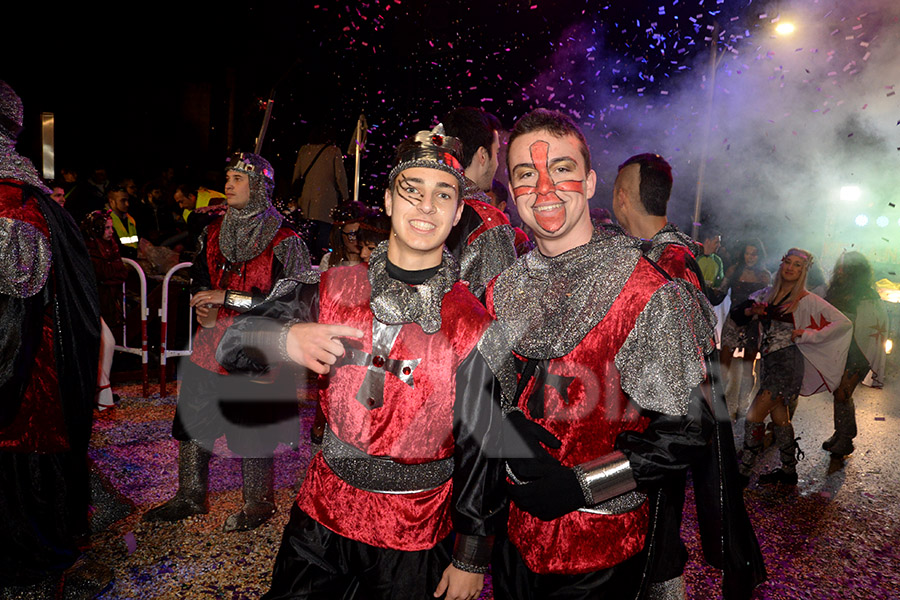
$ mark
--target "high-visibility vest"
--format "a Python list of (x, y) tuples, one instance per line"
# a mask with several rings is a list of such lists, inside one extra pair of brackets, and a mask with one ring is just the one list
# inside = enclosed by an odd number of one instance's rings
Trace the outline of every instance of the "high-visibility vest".
[[(213, 205), (223, 204), (226, 200), (225, 194), (202, 187), (198, 189), (195, 209)], [(192, 211), (191, 209), (185, 209), (182, 216), (185, 222), (187, 222), (188, 217)]]
[(111, 216), (115, 232), (121, 244), (134, 248), (138, 248), (139, 237), (138, 237), (134, 218), (130, 215), (127, 215), (127, 227), (118, 216), (115, 212), (111, 212)]

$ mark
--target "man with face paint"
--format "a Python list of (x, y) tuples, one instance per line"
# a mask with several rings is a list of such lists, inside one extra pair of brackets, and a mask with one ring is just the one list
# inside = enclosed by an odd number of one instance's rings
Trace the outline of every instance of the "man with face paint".
[(487, 193), (491, 190), (492, 181), (498, 167), (500, 122), (496, 117), (480, 108), (470, 107), (460, 107), (447, 114), (443, 122), (447, 134), (458, 138), (462, 143), (462, 162), (465, 172), (465, 186), (462, 192), (464, 206), (460, 221), (452, 230), (446, 242), (448, 249), (460, 265), (460, 279), (469, 283), (470, 290), (481, 300), (488, 282), (513, 263), (516, 257), (515, 234), (506, 215), (493, 206)]
[(690, 462), (704, 450), (713, 423), (708, 407), (691, 392), (705, 377), (703, 354), (711, 334), (708, 323), (698, 317), (687, 295), (642, 256), (640, 241), (614, 228), (594, 230), (587, 205), (597, 184), (584, 136), (571, 120), (560, 113), (540, 109), (521, 117), (511, 133), (508, 155), (511, 191), (523, 221), (533, 229), (538, 246), (495, 279), (486, 292), (486, 305), (510, 338), (513, 352), (493, 369), (501, 375), (508, 433), (504, 435), (510, 505), (507, 540), (501, 541), (492, 566), (497, 599), (564, 598), (629, 598), (648, 588), (657, 598), (673, 592), (671, 582), (651, 580), (650, 561), (658, 521), (654, 510), (659, 489), (668, 479), (681, 477)]
[(230, 450), (242, 457), (243, 509), (226, 519), (224, 531), (240, 531), (256, 528), (270, 518), (275, 510), (273, 491), (273, 452), (278, 442), (296, 442), (297, 430), (296, 390), (291, 372), (263, 382), (229, 374), (215, 358), (215, 351), (221, 337), (237, 315), (262, 302), (278, 278), (289, 277), (312, 283), (319, 277), (312, 269), (307, 248), (293, 230), (282, 226), (282, 216), (271, 204), (275, 172), (263, 157), (248, 152), (232, 155), (226, 166), (226, 195), (228, 207), (224, 217), (209, 224), (200, 236), (199, 249), (191, 270), (192, 303), (201, 325), (196, 334), (190, 359), (182, 363), (182, 380), (172, 434), (179, 442), (179, 488), (174, 498), (144, 514), (144, 521), (177, 521), (196, 514), (207, 513), (208, 467), (214, 441), (225, 434)]
[(275, 564), (272, 585), (265, 599), (439, 598), (473, 600), (479, 596), (504, 500), (499, 441), (499, 386), (484, 354), (482, 336), (490, 322), (486, 310), (458, 278), (458, 266), (443, 244), (464, 209), (459, 195), (464, 183), (456, 139), (445, 135), (440, 127), (422, 132), (400, 144), (385, 194), (385, 212), (390, 219), (391, 235), (371, 254), (369, 265), (337, 266), (323, 273), (318, 286), (283, 280), (272, 295), (278, 297), (241, 317), (224, 336), (217, 353), (224, 365), (249, 372), (265, 372), (269, 365), (291, 360), (325, 376), (320, 401), (328, 423), (321, 451), (313, 458), (291, 514)]

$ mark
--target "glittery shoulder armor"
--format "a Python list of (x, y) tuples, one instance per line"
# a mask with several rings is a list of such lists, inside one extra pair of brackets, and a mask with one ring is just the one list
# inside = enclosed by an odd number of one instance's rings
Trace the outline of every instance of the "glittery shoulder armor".
[(668, 281), (654, 292), (637, 319), (633, 328), (615, 357), (615, 364), (620, 373), (622, 388), (634, 403), (644, 409), (674, 415), (687, 414), (691, 391), (704, 380), (706, 374), (704, 358), (712, 333), (704, 316), (696, 309), (694, 301), (676, 281)]
[(695, 258), (703, 254), (702, 246), (689, 236), (679, 230), (675, 225), (668, 223), (651, 238), (652, 245), (646, 256), (657, 262), (668, 245), (674, 244), (684, 246)]
[(275, 256), (282, 264), (285, 277), (293, 278), (308, 284), (319, 282), (319, 273), (312, 266), (309, 252), (304, 242), (293, 230), (283, 227), (278, 233), (279, 237), (283, 234), (283, 239), (274, 238), (278, 242), (274, 250)]
[(492, 286), (492, 306), (497, 318), (509, 329), (505, 332), (517, 353), (527, 358), (550, 359), (566, 355), (603, 319), (633, 271), (641, 256), (639, 240), (616, 232), (596, 231), (590, 242), (555, 257), (546, 257), (536, 249), (523, 256), (497, 277)]
[(460, 278), (469, 282), (472, 293), (477, 297), (482, 296), (488, 283), (504, 270), (514, 263), (516, 256), (516, 252), (514, 243), (515, 233), (509, 224), (503, 224), (485, 229), (464, 248), (460, 257)]
[(14, 185), (1, 185), (0, 190), (0, 294), (21, 298), (27, 298), (35, 295), (43, 288), (49, 276), (51, 265), (52, 253), (48, 226), (34, 198), (23, 202), (24, 194), (23, 189)]

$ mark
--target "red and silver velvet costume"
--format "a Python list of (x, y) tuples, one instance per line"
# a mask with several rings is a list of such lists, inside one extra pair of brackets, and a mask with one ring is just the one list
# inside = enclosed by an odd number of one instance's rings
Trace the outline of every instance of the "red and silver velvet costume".
[[(346, 352), (325, 379), (321, 401), (328, 423), (322, 451), (313, 458), (297, 499), (298, 515), (307, 515), (328, 530), (365, 547), (408, 552), (429, 551), (440, 545), (452, 531), (457, 534), (453, 561), (458, 568), (483, 572), (487, 564), (497, 514), (503, 506), (502, 465), (499, 456), (499, 387), (478, 345), (490, 320), (484, 308), (458, 278), (455, 262), (446, 251), (440, 268), (427, 281), (413, 286), (391, 276), (385, 241), (373, 254), (367, 271), (365, 265), (333, 268), (324, 273), (318, 286), (291, 286), (291, 282), (282, 281), (272, 295), (284, 294), (241, 317), (225, 335), (219, 349), (219, 359), (231, 369), (257, 373), (280, 360), (277, 341), (285, 323), (314, 322), (355, 326), (366, 333), (361, 340), (344, 340)], [(285, 560), (277, 560), (273, 591), (292, 575), (282, 572)]]
[(213, 328), (198, 328), (180, 393), (172, 435), (179, 441), (200, 440), (206, 447), (223, 434), (229, 437), (229, 449), (245, 456), (269, 455), (277, 443), (296, 441), (296, 405), (288, 401), (294, 397), (294, 386), (285, 379), (285, 385), (257, 384), (249, 381), (223, 380), (229, 373), (216, 361), (215, 351), (222, 336), (236, 316), (262, 301), (281, 277), (295, 277), (307, 282), (316, 282), (318, 275), (311, 269), (308, 250), (294, 231), (282, 225), (281, 215), (271, 205), (266, 181), (251, 178), (251, 200), (244, 209), (230, 208), (224, 217), (208, 225), (201, 235), (199, 251), (191, 268), (191, 293), (212, 289), (227, 290), (224, 307), (219, 308)]
[(0, 366), (0, 541), (0, 587), (27, 585), (31, 590), (9, 590), (13, 594), (38, 595), (56, 590), (60, 574), (79, 557), (78, 539), (88, 533), (88, 485), (87, 448), (91, 430), (99, 351), (99, 310), (93, 269), (80, 233), (69, 215), (49, 195), (30, 161), (17, 153), (14, 144), (24, 116), (20, 99), (9, 86), (0, 80), (0, 356), (4, 357)]
[[(590, 242), (555, 257), (545, 257), (536, 250), (521, 258), (489, 286), (485, 300), (513, 349), (513, 360), (498, 366), (508, 411), (519, 411), (561, 440), (560, 449), (548, 449), (553, 458), (576, 472), (584, 496), (573, 500), (581, 508), (547, 522), (511, 504), (508, 537), (531, 574), (572, 576), (598, 572), (619, 565), (645, 550), (656, 524), (652, 513), (654, 490), (669, 476), (682, 473), (706, 443), (712, 417), (691, 392), (706, 376), (703, 358), (711, 335), (706, 324), (692, 309), (693, 301), (678, 284), (667, 280), (641, 253), (640, 241), (615, 231), (597, 230)], [(524, 490), (543, 481), (522, 481), (511, 468), (507, 475)], [(636, 577), (635, 589), (645, 582)]]

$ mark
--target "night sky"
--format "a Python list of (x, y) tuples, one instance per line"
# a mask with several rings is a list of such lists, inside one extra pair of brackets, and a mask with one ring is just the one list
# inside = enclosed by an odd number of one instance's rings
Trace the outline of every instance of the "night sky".
[[(900, 9), (893, 0), (829, 0), (770, 3), (723, 0), (607, 1), (432, 2), (393, 0), (345, 3), (313, 2), (219, 5), (215, 11), (160, 4), (92, 15), (73, 9), (42, 22), (40, 38), (16, 42), (22, 60), (4, 61), (2, 76), (24, 96), (28, 120), (21, 150), (37, 157), (39, 112), (55, 112), (57, 163), (85, 170), (102, 163), (116, 176), (154, 177), (164, 165), (198, 176), (218, 172), (229, 147), (251, 150), (263, 119), (262, 102), (276, 86), (275, 106), (262, 151), (286, 177), (314, 122), (330, 128), (346, 152), (358, 114), (365, 113), (371, 130), (361, 171), (362, 200), (377, 203), (394, 144), (418, 130), (428, 128), (455, 105), (479, 105), (498, 115), (507, 129), (525, 112), (540, 105), (570, 113), (587, 133), (600, 183), (594, 204), (607, 207), (617, 164), (636, 152), (658, 151), (673, 164), (677, 181), (670, 212), (678, 225), (690, 229), (708, 98), (710, 44), (717, 23), (717, 68), (702, 222), (763, 237), (773, 253), (804, 242), (816, 253), (831, 246), (859, 243), (840, 227), (857, 209), (888, 216), (890, 226), (862, 236), (884, 240), (877, 249), (888, 262), (899, 262), (890, 240), (900, 238), (896, 199), (900, 111), (892, 86), (900, 84)], [(864, 187), (860, 206), (826, 211), (840, 186), (849, 183)], [(785, 41), (774, 36), (773, 26), (786, 19), (800, 20), (797, 35)], [(782, 241), (784, 231), (797, 239)]]

